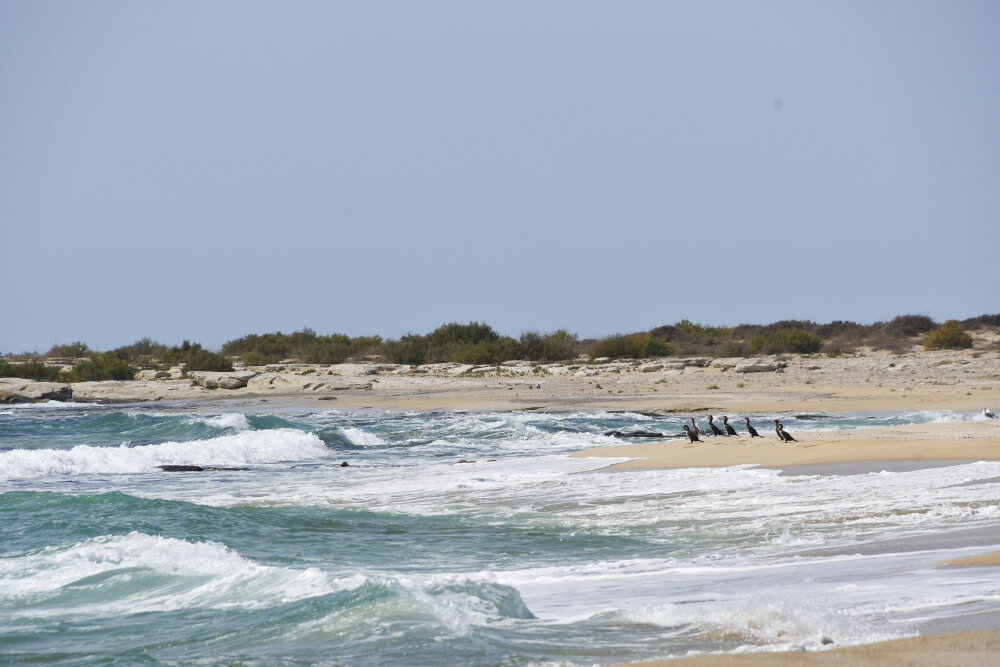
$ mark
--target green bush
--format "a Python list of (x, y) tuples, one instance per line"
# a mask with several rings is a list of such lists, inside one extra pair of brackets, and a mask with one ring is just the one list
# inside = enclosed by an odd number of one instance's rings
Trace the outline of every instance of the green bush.
[(676, 350), (671, 344), (661, 339), (654, 337), (648, 332), (641, 332), (623, 335), (617, 334), (597, 341), (589, 351), (592, 358), (607, 357), (620, 359), (625, 358), (633, 358), (637, 359), (670, 356), (674, 354)]
[(130, 345), (122, 346), (111, 351), (117, 358), (128, 363), (144, 366), (149, 366), (153, 364), (153, 359), (162, 357), (167, 350), (166, 346), (151, 340), (149, 337), (145, 337)]
[(58, 367), (48, 365), (39, 361), (31, 361), (24, 363), (16, 364), (12, 364), (0, 359), (0, 377), (19, 378), (29, 379), (37, 381), (59, 381), (61, 372)]
[(960, 324), (954, 320), (949, 320), (936, 328), (924, 334), (922, 340), (923, 347), (928, 350), (933, 349), (959, 349), (972, 347), (973, 342), (971, 336), (967, 334)]
[(278, 354), (267, 354), (255, 351), (251, 351), (243, 355), (242, 358), (244, 365), (249, 366), (263, 366), (280, 362), (281, 358)]
[(745, 356), (746, 345), (743, 343), (735, 341), (731, 341), (724, 344), (718, 348), (715, 354), (716, 357), (741, 357)]
[(162, 355), (162, 362), (166, 365), (182, 365), (185, 374), (189, 371), (213, 371), (228, 372), (234, 370), (231, 361), (223, 355), (211, 352), (205, 349), (198, 343), (192, 343), (185, 339), (181, 346), (174, 346), (165, 350)]
[(559, 361), (573, 358), (577, 356), (579, 342), (576, 335), (561, 329), (552, 333), (543, 335), (536, 332), (522, 332), (519, 341), (519, 357), (527, 360), (545, 362)]
[(183, 363), (183, 370), (185, 375), (190, 371), (204, 371), (227, 372), (233, 371), (233, 366), (231, 361), (222, 355), (205, 350), (199, 350), (188, 357)]
[(68, 382), (118, 380), (132, 380), (137, 370), (118, 358), (112, 353), (102, 353), (100, 354), (92, 354), (89, 359), (76, 365), (67, 376)]
[(80, 358), (89, 356), (92, 352), (88, 345), (79, 341), (68, 344), (62, 344), (54, 345), (46, 354), (47, 357), (69, 358)]
[(798, 329), (782, 329), (773, 331), (768, 331), (752, 337), (746, 346), (746, 353), (751, 354), (804, 353), (813, 353), (819, 351), (822, 346), (823, 342), (817, 335)]
[(888, 336), (896, 338), (901, 337), (912, 337), (922, 334), (935, 328), (936, 324), (930, 317), (921, 315), (902, 315), (894, 318), (883, 327), (884, 331)]
[(306, 328), (288, 335), (281, 332), (262, 334), (251, 334), (224, 344), (221, 353), (227, 356), (240, 356), (246, 365), (262, 365), (276, 362), (288, 358), (293, 358), (305, 363), (320, 364), (331, 364), (342, 363), (349, 358), (385, 354), (386, 344), (380, 336), (365, 336), (352, 338), (343, 334), (318, 335), (311, 329)]

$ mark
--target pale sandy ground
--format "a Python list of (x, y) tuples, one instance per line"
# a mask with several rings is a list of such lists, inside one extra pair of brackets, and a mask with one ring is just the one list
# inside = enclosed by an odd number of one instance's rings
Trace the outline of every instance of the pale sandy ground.
[(633, 667), (762, 667), (768, 665), (779, 665), (783, 667), (865, 667), (873, 665), (884, 667), (996, 667), (1000, 662), (1000, 631), (979, 631), (930, 635), (818, 652), (772, 653), (757, 653), (699, 656), (633, 663)]

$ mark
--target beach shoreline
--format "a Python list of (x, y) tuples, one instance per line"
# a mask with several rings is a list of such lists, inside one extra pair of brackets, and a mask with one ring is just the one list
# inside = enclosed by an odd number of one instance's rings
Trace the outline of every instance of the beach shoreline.
[[(231, 412), (320, 411), (335, 409), (563, 412), (609, 411), (636, 414), (636, 423), (641, 426), (641, 413), (692, 418), (704, 426), (708, 415), (728, 416), (741, 436), (704, 438), (702, 443), (689, 443), (680, 430), (653, 440), (579, 450), (571, 456), (617, 459), (590, 474), (621, 474), (667, 468), (748, 466), (772, 469), (783, 475), (857, 475), (907, 471), (1000, 459), (1000, 421), (979, 416), (984, 406), (1000, 407), (1000, 351), (966, 351), (891, 353), (872, 352), (851, 357), (785, 356), (774, 372), (736, 374), (726, 363), (668, 364), (584, 364), (508, 367), (475, 374), (459, 374), (358, 364), (329, 367), (296, 367), (264, 374), (270, 383), (236, 389), (210, 389), (185, 379), (80, 384), (72, 397), (84, 409), (88, 403), (150, 404)], [(988, 665), (1000, 654), (1000, 613), (953, 619), (948, 624), (921, 628), (922, 636), (828, 650), (715, 654), (637, 663), (648, 667), (659, 665)], [(864, 428), (852, 431), (801, 431), (785, 423), (798, 442), (780, 442), (768, 419), (810, 414), (881, 414), (929, 411), (967, 413), (958, 421)], [(942, 568), (994, 568), (1000, 565), (999, 537), (956, 534), (950, 536), (952, 547), (981, 548), (981, 552), (940, 562)], [(747, 437), (742, 417), (751, 415), (763, 438)], [(927, 547), (915, 543), (868, 547), (914, 550)], [(976, 482), (997, 483), (1000, 477)]]

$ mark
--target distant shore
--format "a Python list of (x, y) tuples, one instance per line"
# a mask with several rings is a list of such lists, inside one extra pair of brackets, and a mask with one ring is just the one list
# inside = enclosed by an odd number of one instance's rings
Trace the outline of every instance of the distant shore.
[[(603, 363), (577, 362), (557, 364), (509, 363), (497, 368), (441, 364), (416, 367), (384, 364), (290, 365), (244, 369), (249, 376), (239, 388), (211, 388), (194, 379), (170, 378), (60, 384), (0, 378), (0, 402), (43, 400), (44, 388), (60, 400), (89, 403), (188, 401), (222, 401), (240, 405), (276, 403), (334, 407), (370, 407), (403, 409), (542, 410), (606, 410), (651, 411), (689, 415), (728, 414), (733, 421), (747, 414), (783, 414), (793, 411), (840, 412), (920, 410), (975, 410), (1000, 405), (1000, 350), (923, 351), (915, 350), (902, 354), (868, 350), (852, 356), (794, 355), (748, 359), (675, 358)], [(740, 367), (754, 367), (766, 370), (739, 372)], [(24, 387), (37, 386), (34, 394)]]

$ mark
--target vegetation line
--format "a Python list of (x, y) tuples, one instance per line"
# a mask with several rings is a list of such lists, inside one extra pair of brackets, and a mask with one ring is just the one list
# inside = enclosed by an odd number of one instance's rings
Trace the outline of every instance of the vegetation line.
[[(389, 363), (416, 365), (447, 362), (478, 365), (493, 365), (512, 360), (527, 360), (541, 363), (562, 361), (585, 355), (592, 359), (653, 358), (683, 355), (734, 357), (763, 354), (824, 352), (831, 355), (850, 353), (861, 347), (901, 351), (921, 342), (925, 349), (967, 348), (973, 344), (967, 330), (1000, 329), (1000, 313), (958, 321), (950, 320), (940, 325), (925, 315), (905, 315), (869, 325), (843, 321), (819, 324), (810, 321), (788, 320), (765, 325), (743, 324), (731, 327), (706, 326), (685, 320), (645, 331), (584, 340), (562, 329), (551, 333), (523, 332), (518, 339), (500, 334), (487, 324), (478, 322), (444, 324), (428, 334), (408, 334), (396, 340), (373, 336), (352, 337), (342, 334), (319, 335), (309, 327), (293, 333), (250, 334), (225, 343), (218, 353), (186, 340), (179, 346), (167, 346), (146, 338), (110, 351), (95, 351), (82, 342), (54, 346), (46, 353), (7, 354), (0, 361), (0, 377), (17, 377), (53, 381), (121, 380), (133, 378), (138, 368), (167, 368), (179, 366), (186, 371), (232, 371), (232, 359), (238, 358), (247, 366), (259, 366), (291, 359), (310, 364), (337, 364), (353, 359), (382, 360)], [(63, 360), (65, 365), (53, 365), (53, 360)]]

